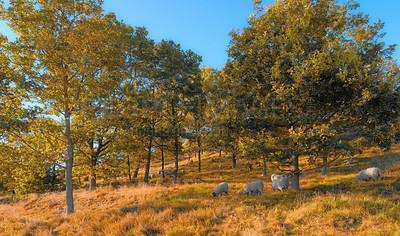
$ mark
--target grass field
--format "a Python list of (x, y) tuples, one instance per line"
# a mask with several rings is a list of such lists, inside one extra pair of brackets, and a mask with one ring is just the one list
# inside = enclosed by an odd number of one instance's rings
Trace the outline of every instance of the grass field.
[[(2, 196), (0, 206), (0, 235), (400, 235), (400, 145), (394, 145), (392, 151), (384, 153), (374, 148), (366, 150), (363, 154), (354, 157), (354, 164), (348, 166), (341, 159), (331, 164), (327, 176), (320, 176), (320, 169), (305, 171), (300, 180), (301, 191), (272, 192), (270, 174), (279, 172), (271, 165), (268, 169), (268, 176), (263, 178), (261, 168), (256, 161), (250, 162), (253, 168), (248, 168), (247, 161), (239, 159), (237, 169), (230, 168), (231, 160), (224, 156), (220, 158), (216, 155), (205, 156), (203, 170), (199, 175), (195, 161), (192, 165), (185, 165), (186, 173), (179, 176), (179, 184), (173, 185), (170, 175), (165, 181), (159, 176), (151, 180), (151, 185), (123, 185), (119, 187), (103, 186), (91, 192), (85, 189), (78, 189), (74, 191), (75, 205), (75, 214), (65, 215), (65, 192), (29, 195), (21, 200), (13, 202), (7, 194)], [(353, 182), (353, 178), (360, 170), (371, 166), (376, 166), (382, 169), (382, 178), (376, 182)], [(246, 183), (258, 179), (263, 180), (265, 185), (263, 195), (251, 196), (238, 194)], [(211, 194), (217, 184), (224, 181), (229, 183), (229, 194), (214, 198)], [(221, 170), (217, 167), (221, 164), (226, 167)]]

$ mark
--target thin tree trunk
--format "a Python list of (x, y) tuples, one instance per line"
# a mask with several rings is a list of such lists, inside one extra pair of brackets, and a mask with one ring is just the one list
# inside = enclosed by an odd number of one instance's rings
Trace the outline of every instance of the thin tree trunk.
[(178, 135), (177, 118), (176, 116), (175, 105), (173, 102), (171, 105), (172, 109), (173, 125), (174, 132), (175, 152), (175, 168), (173, 176), (173, 180), (174, 184), (177, 184), (177, 180), (178, 164), (179, 152)]
[(201, 172), (201, 158), (200, 149), (198, 152), (198, 172)]
[(327, 164), (328, 166), (327, 161), (327, 157), (325, 156), (324, 155), (323, 160), (321, 174), (324, 175), (328, 174), (327, 173)]
[(293, 175), (291, 179), (291, 188), (294, 190), (298, 191), (300, 190), (299, 183), (299, 175), (298, 160), (298, 156), (299, 155), (295, 154), (292, 156), (291, 169)]
[(53, 191), (55, 190), (56, 178), (57, 178), (56, 171), (56, 165), (53, 165), (52, 167), (52, 171), (51, 186), (52, 186), (51, 189)]
[(164, 168), (165, 168), (164, 152), (164, 146), (162, 142), (161, 148), (161, 152), (162, 158), (161, 156), (162, 166), (162, 177), (165, 178)]
[(266, 168), (267, 168), (266, 162), (266, 158), (264, 156), (263, 159), (263, 176), (267, 176), (267, 172)]
[(198, 172), (201, 172), (201, 142), (199, 137), (198, 142)]
[(130, 159), (129, 155), (127, 155), (127, 159), (128, 173), (129, 183), (132, 183), (131, 169), (130, 164)]
[(148, 149), (148, 155), (146, 165), (144, 179), (144, 183), (148, 184), (149, 182), (149, 174), (151, 158), (152, 146), (152, 142), (153, 138), (151, 137), (150, 137)]
[(133, 178), (137, 178), (138, 177), (139, 167), (140, 169), (140, 164), (139, 162), (134, 172), (133, 177)]
[[(149, 142), (148, 151), (148, 156), (146, 166), (144, 179), (144, 183), (148, 184), (149, 180), (149, 175), (151, 159), (152, 152), (153, 146), (153, 139), (155, 135), (155, 124), (156, 122), (154, 117), (152, 118), (151, 129), (151, 134)], [(154, 97), (154, 87), (153, 89), (153, 99)]]
[(236, 168), (236, 156), (233, 152), (232, 155), (233, 166), (232, 164), (233, 168)]
[(69, 109), (66, 104), (65, 115), (65, 126), (67, 141), (67, 154), (65, 174), (66, 190), (66, 214), (70, 214), (74, 212), (73, 191), (72, 177), (73, 159), (74, 155), (73, 150), (73, 145), (71, 137), (71, 133), (70, 120), (71, 115), (69, 111)]
[(221, 148), (220, 150), (219, 148), (219, 158), (221, 158), (222, 152)]
[(179, 163), (179, 150), (178, 137), (179, 136), (175, 135), (175, 168), (173, 178), (174, 184), (177, 184), (177, 175)]

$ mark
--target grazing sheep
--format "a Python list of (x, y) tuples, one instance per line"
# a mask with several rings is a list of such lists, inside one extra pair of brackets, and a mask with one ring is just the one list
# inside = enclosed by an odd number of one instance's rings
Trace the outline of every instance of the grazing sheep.
[(286, 175), (281, 175), (273, 174), (271, 175), (272, 185), (272, 189), (273, 191), (278, 190), (282, 192), (283, 190), (288, 188), (289, 186), (289, 177)]
[(157, 172), (159, 173), (157, 174), (161, 174), (160, 175), (165, 171), (161, 170)]
[(219, 165), (219, 169), (223, 169), (225, 167), (222, 165), (223, 164)]
[(369, 181), (372, 180), (377, 181), (380, 176), (381, 176), (379, 168), (375, 167), (370, 167), (372, 168), (369, 168), (362, 170), (355, 176), (353, 180), (356, 181), (361, 180), (365, 181)]
[(192, 165), (193, 163), (194, 162), (190, 161), (189, 160), (188, 165)]
[(149, 177), (154, 178), (156, 177), (155, 174), (150, 174), (152, 175)]
[(218, 195), (223, 193), (227, 194), (228, 192), (228, 184), (225, 182), (223, 182), (219, 184), (215, 187), (215, 189), (212, 194), (214, 197), (218, 196)]
[(259, 181), (254, 181), (247, 184), (244, 188), (242, 193), (245, 194), (251, 194), (249, 195), (257, 194), (261, 194), (263, 193), (263, 189), (264, 185), (263, 182), (258, 180)]
[(185, 169), (183, 169), (181, 170), (182, 174), (185, 174)]

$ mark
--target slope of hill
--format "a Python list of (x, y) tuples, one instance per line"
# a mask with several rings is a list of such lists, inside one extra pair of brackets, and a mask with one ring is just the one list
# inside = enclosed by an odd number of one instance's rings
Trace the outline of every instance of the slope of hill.
[[(198, 174), (196, 163), (192, 165), (185, 165), (185, 174), (180, 173), (179, 184), (173, 186), (170, 175), (165, 181), (159, 176), (151, 180), (150, 186), (141, 185), (114, 187), (101, 187), (92, 192), (82, 189), (75, 190), (75, 214), (65, 215), (65, 192), (48, 193), (39, 195), (33, 194), (12, 204), (4, 195), (0, 205), (0, 232), (6, 235), (288, 235), (292, 234), (325, 235), (356, 234), (391, 235), (399, 234), (400, 224), (400, 145), (395, 145), (391, 152), (383, 153), (376, 149), (368, 149), (361, 155), (354, 157), (354, 164), (348, 166), (341, 160), (336, 161), (330, 168), (327, 176), (321, 176), (319, 169), (305, 171), (301, 178), (301, 191), (272, 192), (270, 174), (279, 172), (270, 165), (267, 178), (262, 176), (261, 168), (257, 162), (240, 160), (236, 169), (229, 168), (231, 160), (225, 157), (219, 158), (214, 154), (204, 159), (204, 171)], [(353, 178), (358, 171), (369, 166), (378, 166), (383, 170), (382, 178), (376, 182), (353, 182)], [(264, 195), (250, 196), (238, 194), (246, 183), (259, 178), (265, 182)], [(229, 194), (214, 198), (211, 194), (216, 184), (224, 181), (229, 183)], [(221, 170), (217, 167), (221, 164), (227, 167)]]

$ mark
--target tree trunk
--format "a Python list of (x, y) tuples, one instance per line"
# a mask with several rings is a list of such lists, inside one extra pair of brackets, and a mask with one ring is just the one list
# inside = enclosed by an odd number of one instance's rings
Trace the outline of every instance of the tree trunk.
[(174, 133), (175, 151), (175, 168), (173, 176), (173, 180), (174, 184), (177, 184), (177, 178), (179, 153), (178, 133), (177, 120), (175, 108), (175, 104), (173, 102), (171, 105), (172, 110), (173, 124)]
[(220, 150), (219, 148), (219, 158), (221, 158), (222, 152), (221, 148)]
[(139, 162), (134, 172), (133, 177), (133, 178), (137, 178), (138, 177), (139, 167), (140, 169), (140, 164)]
[(233, 152), (232, 156), (233, 166), (232, 164), (233, 168), (236, 168), (236, 156)]
[(149, 141), (148, 151), (148, 155), (145, 169), (144, 182), (144, 183), (148, 184), (149, 182), (149, 174), (151, 158), (152, 146), (152, 136)]
[(177, 184), (177, 175), (179, 163), (179, 150), (178, 137), (179, 136), (175, 135), (175, 168), (173, 178), (174, 184)]
[(266, 159), (267, 158), (263, 157), (263, 176), (267, 176), (267, 174), (266, 167), (267, 167), (266, 163)]
[(162, 142), (161, 151), (161, 155), (162, 155), (161, 159), (162, 163), (162, 177), (165, 178), (164, 168), (165, 168), (164, 152), (163, 144)]
[(328, 166), (327, 161), (327, 157), (325, 156), (324, 155), (323, 160), (321, 174), (324, 175), (328, 174), (327, 173), (327, 164)]
[(89, 192), (90, 191), (92, 191), (96, 189), (96, 175), (95, 173), (91, 173), (90, 178)]
[(56, 171), (56, 165), (53, 165), (52, 167), (52, 171), (51, 186), (51, 190), (53, 191), (57, 190), (55, 188), (57, 176)]
[(291, 169), (293, 175), (291, 179), (291, 188), (294, 190), (298, 191), (300, 190), (299, 185), (299, 174), (298, 161), (298, 157), (300, 157), (296, 154), (292, 156)]
[(91, 191), (95, 190), (96, 186), (96, 177), (95, 168), (97, 163), (96, 163), (97, 158), (96, 157), (92, 157), (90, 165), (90, 176), (89, 191)]
[(65, 174), (66, 190), (66, 213), (69, 214), (74, 212), (73, 191), (72, 177), (73, 159), (73, 145), (71, 137), (70, 118), (71, 115), (68, 108), (67, 108), (65, 112), (65, 126), (67, 141), (67, 154)]
[(131, 169), (130, 164), (130, 159), (129, 155), (127, 155), (127, 159), (128, 173), (129, 183), (132, 183)]
[(199, 149), (198, 154), (198, 172), (201, 172), (201, 152)]
[(199, 137), (198, 142), (198, 172), (201, 172), (201, 142)]

